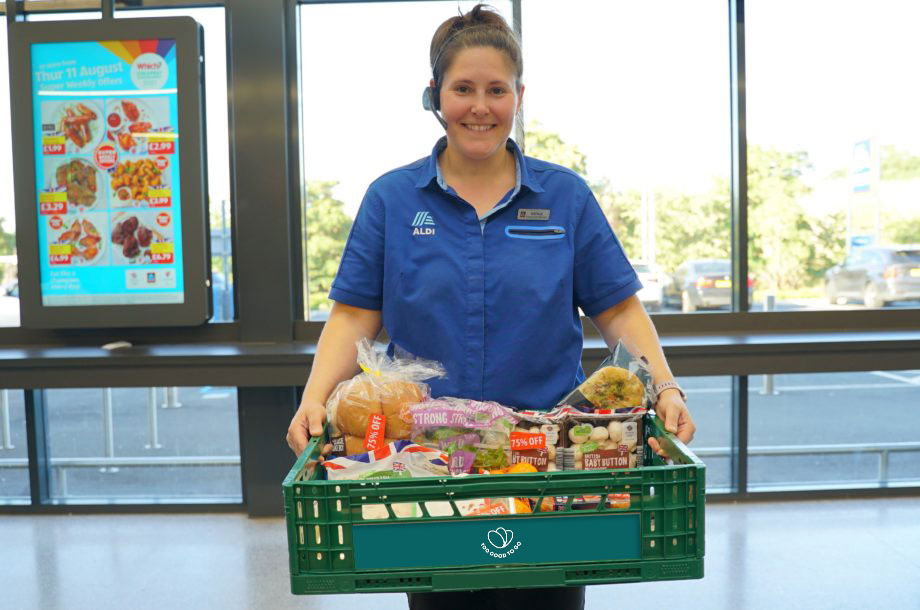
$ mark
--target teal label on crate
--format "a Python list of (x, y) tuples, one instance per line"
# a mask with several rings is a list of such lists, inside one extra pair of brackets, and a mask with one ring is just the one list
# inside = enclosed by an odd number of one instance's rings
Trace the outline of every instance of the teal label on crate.
[(443, 521), (367, 523), (353, 525), (355, 568), (361, 570), (408, 568), (602, 561), (640, 559), (640, 520), (638, 512), (612, 514), (539, 517), (524, 517)]

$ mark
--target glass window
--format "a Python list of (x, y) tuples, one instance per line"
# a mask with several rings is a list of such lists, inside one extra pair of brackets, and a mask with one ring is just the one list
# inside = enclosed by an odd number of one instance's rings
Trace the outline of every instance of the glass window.
[[(301, 57), (301, 109), (305, 277), (304, 296), (306, 319), (324, 320), (332, 303), (326, 298), (354, 217), (369, 183), (385, 172), (428, 155), (443, 131), (433, 117), (421, 107), (421, 94), (431, 77), (428, 54), (432, 35), (439, 24), (461, 10), (469, 10), (476, 2), (427, 2), (299, 5)], [(511, 23), (511, 1), (490, 2)], [(400, 23), (399, 35), (390, 27), (380, 27), (384, 23)]]
[(751, 377), (749, 389), (749, 490), (756, 491), (784, 489), (916, 486), (920, 481), (920, 376), (920, 370), (876, 371), (850, 373), (820, 373)]
[(0, 504), (30, 503), (30, 484), (28, 464), (25, 419), (24, 400), (23, 392), (19, 390), (0, 389)]
[(730, 141), (728, 5), (720, 0), (648, 2), (637, 1), (600, 3), (588, 0), (571, 0), (562, 12), (555, 3), (523, 2), (522, 22), (525, 65), (524, 119), (527, 126), (526, 153), (570, 167), (586, 178), (633, 263), (650, 263), (650, 269), (638, 271), (645, 288), (638, 294), (648, 309), (668, 312), (730, 309), (731, 275), (727, 274), (673, 274), (686, 261), (730, 259)]
[(688, 405), (691, 410), (698, 431), (689, 448), (706, 464), (706, 493), (716, 493), (733, 491), (731, 481), (731, 377), (681, 377), (677, 380), (688, 396)]
[[(917, 307), (920, 302), (920, 262), (889, 260), (899, 246), (920, 242), (920, 126), (915, 114), (920, 100), (920, 84), (903, 75), (912, 72), (920, 47), (914, 25), (920, 17), (920, 4), (890, 0), (869, 3), (809, 2), (751, 0), (746, 3), (746, 36), (749, 233), (750, 270), (756, 281), (753, 310), (761, 310), (771, 294), (778, 310), (898, 307)], [(867, 247), (876, 247), (889, 263), (873, 264), (874, 256), (851, 259), (847, 255)], [(815, 45), (815, 32), (820, 32), (821, 44)]]
[(12, 157), (8, 48), (6, 19), (4, 15), (3, 23), (0, 27), (0, 326), (20, 326), (20, 320), (17, 281), (17, 261), (15, 239), (15, 214)]
[(241, 502), (240, 452), (235, 388), (205, 386), (173, 388), (58, 389), (46, 391), (46, 412), (48, 421), (51, 499), (61, 503), (136, 502)]

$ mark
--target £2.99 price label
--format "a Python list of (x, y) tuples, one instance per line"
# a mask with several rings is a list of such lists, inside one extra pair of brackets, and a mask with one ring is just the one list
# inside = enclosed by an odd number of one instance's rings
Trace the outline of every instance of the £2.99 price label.
[(150, 138), (148, 141), (148, 150), (149, 154), (175, 154), (175, 140), (169, 139)]

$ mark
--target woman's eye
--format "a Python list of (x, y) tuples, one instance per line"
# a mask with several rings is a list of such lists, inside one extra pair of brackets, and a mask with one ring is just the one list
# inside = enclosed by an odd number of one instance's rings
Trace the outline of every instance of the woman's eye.
[(506, 92), (504, 88), (500, 87), (494, 87), (489, 91), (494, 95), (502, 95)]
[(470, 91), (470, 87), (463, 85), (461, 85), (456, 88), (457, 93), (467, 93)]

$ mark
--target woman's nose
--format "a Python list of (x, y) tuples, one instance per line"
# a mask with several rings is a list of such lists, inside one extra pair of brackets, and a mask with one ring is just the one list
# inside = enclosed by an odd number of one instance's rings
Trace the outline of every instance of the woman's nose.
[(471, 110), (474, 114), (481, 115), (489, 113), (489, 109), (486, 96), (482, 94), (476, 96)]

